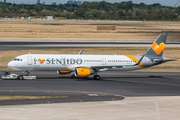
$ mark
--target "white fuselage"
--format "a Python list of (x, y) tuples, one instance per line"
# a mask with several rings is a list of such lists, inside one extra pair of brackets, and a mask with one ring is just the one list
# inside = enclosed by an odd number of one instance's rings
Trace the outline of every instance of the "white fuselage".
[(13, 61), (9, 62), (8, 67), (17, 70), (34, 71), (38, 70), (39, 71), (74, 71), (76, 67), (77, 68), (97, 68), (100, 70), (98, 71), (115, 70), (131, 70), (140, 69), (144, 67), (142, 67), (134, 64), (138, 62), (138, 59), (132, 59), (124, 55), (72, 55), (52, 54), (25, 54), (27, 55), (22, 55), (15, 58)]

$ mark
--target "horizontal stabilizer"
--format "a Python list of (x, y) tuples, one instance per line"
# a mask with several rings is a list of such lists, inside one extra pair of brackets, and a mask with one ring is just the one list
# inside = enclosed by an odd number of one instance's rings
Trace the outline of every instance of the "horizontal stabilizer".
[(154, 59), (153, 61), (154, 63), (159, 62), (165, 62), (174, 61), (178, 61), (178, 59), (162, 59), (164, 60), (158, 59)]

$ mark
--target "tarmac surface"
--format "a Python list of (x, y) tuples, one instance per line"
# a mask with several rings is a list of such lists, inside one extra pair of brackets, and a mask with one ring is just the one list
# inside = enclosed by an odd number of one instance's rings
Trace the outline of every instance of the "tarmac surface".
[[(52, 96), (56, 95), (61, 96), (68, 96), (68, 98), (60, 99), (49, 99), (31, 100), (9, 101), (0, 102), (0, 120), (133, 120), (179, 120), (180, 116), (180, 78), (180, 73), (153, 73), (131, 72), (103, 72), (98, 74), (101, 75), (101, 80), (93, 80), (93, 75), (85, 79), (80, 79), (74, 78), (72, 74), (64, 75), (59, 75), (54, 72), (43, 71), (45, 72), (31, 72), (31, 75), (36, 75), (38, 80), (0, 80), (0, 95), (17, 95)], [(19, 74), (26, 74), (21, 72), (16, 72)], [(0, 71), (0, 76), (2, 73)]]
[[(31, 42), (11, 41), (0, 41), (0, 51), (20, 50), (40, 49), (51, 49), (68, 48), (91, 48), (112, 47), (149, 47), (153, 44), (150, 42)], [(180, 42), (168, 42), (170, 43), (166, 43), (166, 47), (180, 47)]]
[[(31, 72), (30, 76), (31, 75), (36, 75), (38, 80), (0, 80), (0, 95), (11, 95), (34, 96), (68, 96), (68, 98), (50, 99), (31, 100), (11, 101), (0, 101), (0, 105), (11, 105), (30, 104), (53, 103), (62, 103), (77, 102), (84, 101), (82, 102), (103, 101), (122, 100), (127, 97), (154, 96), (180, 96), (180, 73), (152, 73), (130, 72), (100, 72), (101, 80), (93, 80), (93, 76), (83, 79), (79, 79), (74, 77), (72, 73), (67, 75), (59, 75), (55, 72), (43, 71), (45, 72)], [(16, 73), (20, 75), (25, 75), (25, 73), (19, 72), (10, 72), (12, 73)], [(2, 75), (2, 72), (0, 72), (0, 75)]]
[[(31, 72), (31, 75), (36, 75), (38, 80), (0, 80), (0, 95), (12, 95), (35, 96), (68, 96), (68, 98), (52, 99), (29, 100), (11, 101), (0, 101), (0, 120), (133, 120), (179, 120), (180, 116), (180, 78), (179, 73), (164, 73), (118, 72), (107, 72), (99, 73), (101, 80), (93, 80), (93, 76), (83, 79), (74, 78), (73, 74), (63, 75), (59, 75), (54, 72), (44, 71), (46, 72)], [(5, 43), (0, 42), (0, 51), (15, 50), (38, 49), (68, 48), (100, 47), (149, 47), (152, 43), (104, 43), (90, 43), (86, 44), (80, 43), (50, 43), (32, 43), (14, 42), (10, 41)], [(64, 23), (26, 22), (32, 24), (88, 24), (97, 25), (97, 23), (74, 23), (70, 22)], [(151, 25), (149, 24), (133, 23), (101, 23), (108, 25)], [(165, 46), (175, 47), (179, 47), (179, 43), (175, 44), (168, 44)], [(0, 21), (0, 23), (23, 23), (21, 22), (4, 22)], [(163, 24), (166, 25), (180, 25), (180, 24)], [(26, 74), (21, 72), (13, 72), (20, 74)], [(0, 71), (0, 76), (3, 74)], [(157, 24), (151, 24), (152, 25), (159, 25)]]

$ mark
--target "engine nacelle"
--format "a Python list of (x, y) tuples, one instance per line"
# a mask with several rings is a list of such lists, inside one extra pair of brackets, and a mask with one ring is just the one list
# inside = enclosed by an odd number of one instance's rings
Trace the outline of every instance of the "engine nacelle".
[(70, 71), (57, 71), (58, 74), (70, 74), (72, 72)]
[(88, 77), (89, 75), (93, 74), (92, 70), (88, 68), (76, 68), (74, 73), (75, 75), (75, 77), (82, 78)]

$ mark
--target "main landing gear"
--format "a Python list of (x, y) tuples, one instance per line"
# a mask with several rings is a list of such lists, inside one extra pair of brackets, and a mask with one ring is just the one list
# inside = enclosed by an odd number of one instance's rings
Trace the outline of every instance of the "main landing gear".
[(100, 80), (100, 76), (98, 75), (94, 75), (94, 79), (96, 80)]
[(94, 80), (100, 80), (100, 76), (98, 75), (99, 69), (95, 69), (93, 70), (95, 75), (94, 76)]

